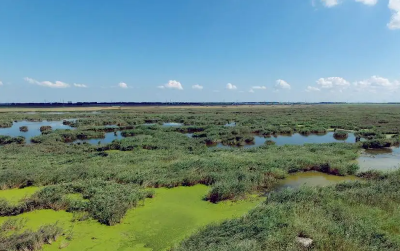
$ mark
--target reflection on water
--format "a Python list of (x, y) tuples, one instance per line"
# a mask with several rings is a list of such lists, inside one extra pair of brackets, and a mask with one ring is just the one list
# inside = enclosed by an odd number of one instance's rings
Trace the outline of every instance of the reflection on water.
[[(348, 138), (344, 139), (335, 139), (333, 136), (334, 132), (329, 132), (329, 133), (322, 135), (317, 134), (305, 136), (300, 134), (284, 135), (279, 135), (267, 137), (266, 138), (259, 136), (254, 136), (254, 141), (239, 147), (247, 148), (258, 147), (264, 145), (267, 140), (274, 141), (276, 145), (280, 146), (283, 145), (303, 145), (309, 143), (318, 143), (316, 144), (327, 143), (342, 142), (351, 143), (355, 143), (355, 138), (354, 134), (350, 133), (349, 134)], [(211, 147), (225, 148), (236, 147), (238, 146), (230, 146), (219, 143), (215, 145), (211, 145)]]
[(333, 137), (334, 133), (333, 132), (329, 132), (325, 134), (314, 134), (306, 136), (300, 134), (286, 135), (282, 135), (272, 136), (266, 139), (269, 139), (277, 143), (275, 144), (278, 145), (302, 145), (308, 143), (315, 143), (319, 144), (324, 143), (330, 143), (339, 142), (354, 143), (356, 142), (355, 137), (353, 133), (349, 133), (347, 138), (345, 139), (336, 139)]
[(97, 145), (100, 141), (100, 144), (108, 144), (112, 142), (114, 140), (119, 140), (123, 138), (120, 131), (116, 132), (111, 132), (105, 133), (105, 137), (100, 139), (93, 139), (77, 140), (72, 143), (81, 143), (86, 142), (93, 145)]
[(165, 124), (164, 122), (162, 126), (165, 127), (178, 127), (184, 125), (181, 123), (167, 122)]
[[(72, 128), (68, 125), (63, 125), (63, 121), (43, 121), (37, 122), (23, 121), (19, 121), (17, 122), (13, 122), (13, 123), (12, 127), (8, 128), (0, 128), (0, 135), (3, 135), (15, 137), (21, 136), (25, 137), (25, 140), (27, 144), (29, 144), (31, 138), (37, 136), (41, 135), (40, 128), (42, 126), (51, 126), (53, 130), (60, 129), (75, 129), (73, 128)], [(19, 128), (22, 126), (27, 126), (29, 131), (25, 132), (21, 132)]]
[(342, 182), (359, 180), (359, 178), (352, 176), (341, 176), (329, 175), (324, 173), (316, 172), (300, 172), (288, 176), (288, 177), (280, 182), (275, 190), (275, 191), (279, 191), (287, 188), (291, 188), (296, 189), (302, 186), (310, 186), (312, 187), (333, 185)]
[(359, 171), (364, 172), (362, 171), (375, 170), (384, 171), (388, 171), (400, 168), (400, 148), (396, 147), (397, 148), (386, 148), (382, 149), (364, 150), (363, 152), (358, 160), (358, 163), (360, 167)]

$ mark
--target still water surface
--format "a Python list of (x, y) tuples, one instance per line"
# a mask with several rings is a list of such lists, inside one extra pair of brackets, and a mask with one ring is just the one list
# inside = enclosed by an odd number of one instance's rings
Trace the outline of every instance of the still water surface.
[[(314, 143), (318, 144), (327, 143), (343, 142), (348, 143), (355, 143), (355, 137), (353, 133), (349, 133), (348, 138), (344, 139), (335, 139), (333, 136), (334, 132), (329, 132), (325, 134), (314, 134), (306, 136), (300, 134), (284, 135), (280, 135), (272, 136), (268, 137), (254, 136), (254, 141), (241, 147), (245, 148), (249, 148), (258, 147), (264, 145), (267, 140), (271, 140), (275, 142), (275, 144), (279, 146), (286, 145), (303, 145), (309, 143)], [(228, 146), (221, 144), (223, 143), (219, 143), (215, 146), (210, 146), (213, 147), (221, 148), (225, 148), (236, 147), (234, 146)]]
[(72, 143), (81, 143), (86, 142), (93, 145), (104, 144), (108, 144), (113, 142), (111, 141), (118, 140), (125, 138), (122, 136), (120, 131), (116, 131), (118, 132), (109, 132), (105, 133), (105, 138), (93, 139), (77, 140)]
[(358, 160), (358, 164), (360, 167), (359, 171), (377, 170), (382, 171), (388, 171), (395, 170), (400, 168), (400, 147), (394, 147), (392, 148), (378, 149), (368, 150), (364, 150)]
[[(13, 123), (12, 127), (8, 128), (0, 128), (0, 135), (3, 135), (15, 137), (21, 136), (25, 137), (25, 140), (27, 144), (29, 144), (31, 138), (37, 136), (41, 135), (40, 128), (42, 126), (51, 126), (53, 130), (60, 129), (75, 129), (67, 125), (63, 125), (63, 121), (43, 121), (37, 122), (23, 121), (19, 121), (17, 122), (13, 122)], [(21, 132), (19, 128), (22, 126), (27, 126), (29, 131), (25, 132)]]
[(337, 184), (342, 182), (360, 180), (360, 179), (354, 176), (339, 176), (331, 175), (319, 172), (301, 172), (290, 175), (279, 183), (274, 191), (279, 191), (288, 188), (296, 189), (302, 186), (308, 186), (312, 187), (321, 186), (325, 186)]

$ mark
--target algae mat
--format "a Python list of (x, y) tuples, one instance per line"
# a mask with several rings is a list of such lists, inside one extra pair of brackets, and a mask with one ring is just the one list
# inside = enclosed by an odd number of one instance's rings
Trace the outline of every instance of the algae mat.
[[(92, 220), (77, 222), (71, 222), (73, 215), (64, 211), (40, 210), (24, 214), (16, 217), (27, 219), (27, 228), (36, 229), (40, 226), (57, 222), (69, 236), (72, 232), (72, 240), (68, 241), (63, 237), (53, 244), (44, 246), (44, 251), (53, 251), (61, 249), (67, 250), (132, 251), (154, 251), (165, 250), (177, 243), (203, 226), (240, 216), (256, 206), (263, 198), (251, 198), (247, 200), (236, 202), (225, 202), (214, 204), (202, 200), (209, 188), (201, 185), (190, 187), (181, 187), (170, 189), (161, 188), (156, 190), (156, 196), (152, 199), (146, 199), (145, 205), (128, 211), (121, 224), (112, 227), (99, 224)], [(7, 218), (1, 217), (0, 223)]]
[(33, 194), (40, 189), (37, 187), (25, 187), (27, 188), (20, 189), (0, 190), (0, 199), (4, 199), (8, 201), (8, 202), (12, 204), (16, 204), (21, 200), (32, 195)]

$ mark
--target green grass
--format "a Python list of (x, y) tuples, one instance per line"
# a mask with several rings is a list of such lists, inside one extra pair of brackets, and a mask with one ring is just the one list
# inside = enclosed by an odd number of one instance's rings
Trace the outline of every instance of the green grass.
[[(156, 190), (156, 196), (151, 199), (146, 199), (144, 206), (128, 211), (121, 224), (110, 226), (103, 225), (93, 220), (71, 222), (73, 218), (73, 214), (63, 211), (39, 210), (19, 215), (14, 217), (27, 219), (27, 228), (34, 230), (43, 225), (58, 222), (66, 234), (72, 231), (73, 236), (71, 241), (66, 240), (66, 235), (51, 245), (46, 245), (43, 250), (48, 251), (59, 250), (60, 245), (69, 245), (62, 250), (78, 250), (82, 251), (91, 250), (107, 251), (111, 250), (126, 251), (164, 250), (178, 243), (201, 227), (211, 223), (215, 223), (241, 216), (261, 202), (262, 198), (250, 196), (247, 200), (235, 202), (225, 202), (213, 204), (203, 200), (209, 188), (202, 185), (198, 185), (191, 187), (179, 187), (171, 189), (161, 188)], [(5, 221), (8, 217), (0, 217), (0, 224)]]

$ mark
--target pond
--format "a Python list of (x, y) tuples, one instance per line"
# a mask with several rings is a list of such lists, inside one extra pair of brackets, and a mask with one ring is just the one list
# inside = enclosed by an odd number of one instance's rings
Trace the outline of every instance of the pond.
[(287, 135), (278, 135), (265, 138), (273, 141), (276, 142), (276, 145), (303, 145), (307, 143), (318, 143), (316, 144), (327, 143), (342, 142), (351, 143), (355, 143), (356, 141), (355, 137), (353, 133), (349, 133), (347, 138), (345, 139), (337, 139), (333, 137), (334, 133), (335, 132), (329, 132), (325, 134), (312, 134), (307, 136), (299, 134)]
[[(333, 143), (338, 142), (355, 143), (355, 137), (353, 133), (349, 133), (348, 138), (344, 139), (335, 139), (333, 136), (334, 132), (329, 132), (325, 134), (315, 134), (306, 136), (301, 134), (283, 135), (278, 135), (267, 137), (258, 136), (254, 136), (254, 141), (241, 147), (245, 148), (249, 148), (258, 147), (264, 145), (267, 140), (271, 140), (275, 142), (275, 144), (279, 146), (286, 145), (303, 145), (309, 143), (315, 143), (319, 144), (324, 143)], [(209, 146), (211, 147), (224, 148), (237, 147), (235, 146), (230, 146), (224, 145), (221, 143), (217, 143), (219, 144)]]
[(319, 172), (300, 172), (288, 176), (288, 177), (281, 181), (273, 191), (279, 191), (287, 188), (291, 188), (296, 189), (302, 186), (311, 186), (311, 187), (332, 185), (343, 182), (350, 181), (361, 180), (354, 176), (339, 176), (331, 175)]
[(120, 130), (116, 132), (109, 132), (105, 133), (105, 137), (103, 138), (93, 139), (77, 140), (72, 143), (81, 143), (86, 142), (93, 145), (97, 145), (100, 141), (100, 144), (107, 144), (112, 143), (113, 140), (119, 140), (124, 138), (121, 134)]
[(383, 171), (389, 171), (394, 170), (400, 168), (400, 147), (394, 147), (392, 148), (377, 149), (369, 150), (363, 150), (362, 154), (358, 160), (358, 164), (360, 168), (359, 171), (363, 172), (364, 171), (374, 170)]
[[(8, 128), (0, 128), (0, 135), (10, 136), (15, 137), (21, 136), (26, 138), (25, 139), (26, 143), (29, 144), (31, 138), (37, 136), (41, 135), (40, 128), (42, 126), (51, 126), (52, 130), (61, 129), (75, 129), (67, 125), (63, 125), (63, 121), (45, 121), (35, 122), (27, 121), (23, 121), (13, 122), (13, 123), (12, 127)], [(29, 131), (25, 132), (21, 132), (19, 128), (22, 126), (27, 126)]]

